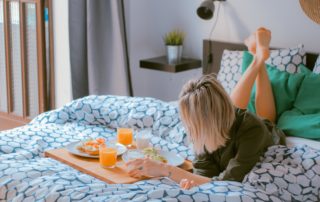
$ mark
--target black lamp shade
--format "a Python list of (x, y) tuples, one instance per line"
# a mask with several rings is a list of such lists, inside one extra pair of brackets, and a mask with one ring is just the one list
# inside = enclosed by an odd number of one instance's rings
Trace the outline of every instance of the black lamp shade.
[(202, 2), (200, 6), (197, 10), (197, 13), (199, 17), (205, 20), (208, 20), (212, 18), (213, 16), (214, 11), (215, 7), (213, 1), (214, 0), (206, 0)]

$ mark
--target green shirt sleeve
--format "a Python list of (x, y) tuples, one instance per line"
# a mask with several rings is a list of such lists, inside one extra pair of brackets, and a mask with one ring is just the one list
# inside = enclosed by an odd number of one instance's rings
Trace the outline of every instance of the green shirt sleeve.
[(241, 182), (246, 174), (250, 171), (259, 160), (261, 155), (263, 154), (269, 145), (272, 145), (272, 139), (267, 128), (263, 123), (263, 122), (259, 120), (253, 119), (249, 117), (245, 124), (239, 129), (236, 139), (235, 145), (236, 149), (236, 153), (235, 157), (230, 160), (225, 170), (219, 177), (222, 180), (226, 180), (237, 181)]
[(207, 154), (202, 154), (204, 155), (196, 155), (196, 156), (193, 162), (193, 170), (194, 174), (196, 174), (210, 178), (214, 176), (218, 176), (220, 173), (219, 166), (211, 156)]

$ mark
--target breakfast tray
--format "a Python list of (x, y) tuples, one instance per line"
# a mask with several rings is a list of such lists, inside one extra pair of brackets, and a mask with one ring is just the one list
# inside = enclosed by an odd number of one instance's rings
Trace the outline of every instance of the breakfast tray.
[[(92, 176), (105, 182), (111, 184), (128, 184), (136, 182), (142, 179), (133, 178), (129, 176), (126, 171), (126, 167), (120, 156), (118, 159), (117, 166), (114, 168), (107, 169), (100, 166), (98, 159), (80, 157), (72, 154), (68, 152), (65, 148), (60, 148), (62, 149), (57, 149), (49, 150), (45, 152), (45, 156), (54, 159), (70, 166), (82, 172)], [(189, 161), (185, 161), (180, 167), (186, 170), (192, 170), (192, 163)]]

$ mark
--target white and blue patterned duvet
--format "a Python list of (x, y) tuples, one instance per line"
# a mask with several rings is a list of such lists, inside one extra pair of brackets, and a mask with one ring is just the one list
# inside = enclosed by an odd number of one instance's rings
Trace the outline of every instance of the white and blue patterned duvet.
[(152, 144), (165, 150), (174, 151), (192, 161), (193, 153), (188, 143), (184, 129), (181, 124), (176, 106), (165, 102), (150, 98), (134, 98), (114, 96), (90, 96), (82, 99), (76, 100), (60, 109), (43, 114), (34, 119), (29, 125), (0, 133), (0, 201), (249, 201), (320, 201), (320, 151), (314, 150), (306, 146), (298, 148), (288, 148), (281, 146), (271, 147), (262, 159), (246, 177), (243, 183), (219, 181), (209, 183), (187, 190), (181, 190), (177, 184), (166, 178), (141, 181), (137, 183), (116, 185), (108, 184), (82, 173), (54, 160), (43, 157), (43, 152), (48, 149), (62, 147), (68, 143), (90, 137), (97, 137), (114, 138), (116, 127), (134, 127), (140, 129), (151, 128), (153, 133)]

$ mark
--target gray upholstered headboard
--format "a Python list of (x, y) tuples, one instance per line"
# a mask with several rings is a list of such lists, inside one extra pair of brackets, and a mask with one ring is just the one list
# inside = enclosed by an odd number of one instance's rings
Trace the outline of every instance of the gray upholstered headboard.
[[(227, 49), (230, 50), (247, 50), (245, 45), (244, 44), (225, 42), (209, 40), (204, 40), (203, 43), (203, 74), (215, 73), (219, 73), (218, 72), (220, 68), (220, 64), (223, 52), (223, 50)], [(315, 63), (318, 56), (317, 54), (313, 53), (307, 53), (307, 67), (311, 69), (313, 68)]]

